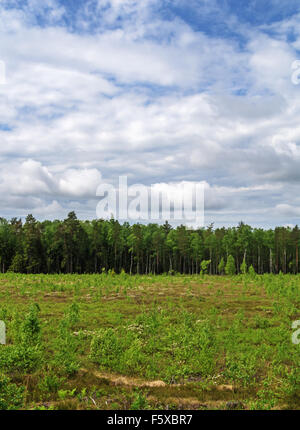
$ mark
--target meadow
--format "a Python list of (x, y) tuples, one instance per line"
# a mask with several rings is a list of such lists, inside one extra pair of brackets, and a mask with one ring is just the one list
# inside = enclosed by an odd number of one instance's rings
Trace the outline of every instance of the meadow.
[(0, 275), (0, 319), (6, 323), (6, 345), (0, 345), (0, 409), (31, 409), (35, 410), (68, 409), (170, 409), (300, 409), (300, 346), (292, 343), (292, 322), (300, 319), (300, 275), (247, 274), (232, 276), (186, 275), (129, 275), (110, 272), (93, 275), (26, 275), (9, 273)]

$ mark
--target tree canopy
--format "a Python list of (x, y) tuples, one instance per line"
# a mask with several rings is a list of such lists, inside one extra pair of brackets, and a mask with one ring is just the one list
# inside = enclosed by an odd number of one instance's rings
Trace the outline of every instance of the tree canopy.
[(166, 221), (164, 225), (152, 224), (130, 224), (126, 222), (121, 225), (116, 219), (104, 220), (82, 221), (77, 218), (75, 212), (71, 212), (65, 220), (45, 221), (37, 221), (32, 215), (28, 215), (24, 223), (20, 219), (14, 218), (9, 221), (0, 217), (0, 266), (2, 272), (11, 271), (25, 273), (99, 273), (110, 270), (119, 273), (123, 270), (129, 273), (144, 274), (156, 274), (172, 272), (195, 274), (201, 272), (205, 265), (205, 271), (211, 274), (235, 273), (246, 272), (251, 265), (257, 273), (298, 273), (298, 261), (300, 237), (299, 227), (279, 227), (267, 230), (254, 228), (241, 222), (237, 227), (215, 228), (212, 224), (206, 228), (192, 230), (182, 225), (174, 228)]

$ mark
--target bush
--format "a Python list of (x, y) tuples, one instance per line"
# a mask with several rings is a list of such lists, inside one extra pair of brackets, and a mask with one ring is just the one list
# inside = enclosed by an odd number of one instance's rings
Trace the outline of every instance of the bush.
[(90, 358), (103, 368), (124, 374), (133, 374), (149, 378), (161, 378), (167, 382), (181, 379), (194, 374), (209, 375), (213, 373), (216, 363), (216, 339), (214, 330), (208, 323), (197, 320), (197, 316), (183, 311), (177, 315), (177, 323), (172, 325), (170, 321), (170, 316), (163, 313), (153, 311), (148, 314), (139, 315), (133, 324), (116, 329), (108, 328), (102, 328), (100, 332), (92, 338)]
[(91, 342), (91, 351), (90, 358), (104, 368), (109, 368), (117, 371), (130, 373), (138, 370), (145, 358), (142, 352), (142, 345), (136, 334), (130, 331), (120, 333), (116, 333), (111, 327), (107, 329), (102, 329), (98, 335), (94, 336)]
[(40, 380), (39, 387), (41, 390), (42, 391), (50, 393), (56, 393), (59, 389), (60, 388), (63, 380), (54, 374), (51, 373), (46, 375), (45, 376), (41, 382)]
[(37, 304), (31, 305), (28, 313), (25, 317), (23, 322), (19, 314), (15, 314), (12, 323), (11, 327), (13, 335), (14, 345), (7, 345), (0, 349), (0, 369), (9, 372), (19, 371), (22, 372), (29, 372), (38, 368), (41, 364), (43, 360), (43, 354), (40, 343), (40, 338), (41, 330), (38, 315), (40, 309)]
[(41, 329), (39, 320), (38, 316), (40, 309), (38, 304), (34, 304), (30, 306), (29, 314), (28, 312), (23, 323), (21, 326), (21, 340), (22, 344), (27, 345), (37, 345), (40, 340)]
[(76, 373), (80, 366), (77, 357), (77, 351), (79, 343), (79, 339), (75, 338), (71, 330), (74, 324), (76, 324), (79, 320), (79, 309), (78, 305), (74, 303), (70, 307), (65, 314), (65, 317), (60, 321), (59, 328), (59, 334), (57, 338), (54, 343), (55, 353), (53, 364), (61, 369), (62, 373), (66, 374), (70, 376)]
[(254, 265), (250, 265), (248, 272), (248, 273), (251, 278), (255, 278), (256, 274), (255, 270), (253, 266)]
[(0, 349), (0, 370), (8, 372), (20, 371), (21, 372), (30, 372), (35, 370), (41, 365), (43, 360), (43, 356), (42, 352), (39, 347), (35, 346), (17, 345), (8, 345)]
[(246, 274), (247, 272), (247, 266), (245, 258), (244, 258), (242, 263), (240, 267), (240, 270), (242, 274)]
[(228, 275), (232, 276), (236, 274), (236, 270), (235, 263), (234, 259), (232, 255), (229, 255), (225, 268), (225, 272), (227, 276)]
[(145, 410), (149, 408), (149, 406), (146, 398), (142, 392), (138, 391), (134, 394), (134, 399), (131, 405), (130, 410)]
[(3, 375), (0, 375), (0, 410), (10, 410), (19, 409), (23, 407), (24, 401), (24, 387), (19, 387), (15, 384), (11, 383), (9, 378)]
[(65, 314), (65, 320), (70, 327), (72, 327), (76, 325), (79, 322), (80, 318), (80, 311), (78, 303), (73, 302), (67, 310)]
[(202, 274), (206, 274), (208, 270), (208, 266), (211, 264), (211, 260), (203, 260), (200, 265), (201, 267), (201, 272)]
[(221, 276), (224, 272), (225, 264), (223, 256), (219, 264), (218, 265), (218, 272)]

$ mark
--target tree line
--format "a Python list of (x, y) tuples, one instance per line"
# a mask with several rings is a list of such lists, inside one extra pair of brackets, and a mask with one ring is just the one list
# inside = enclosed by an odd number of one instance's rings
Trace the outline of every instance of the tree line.
[(20, 219), (14, 218), (9, 221), (0, 217), (0, 266), (3, 273), (9, 271), (22, 273), (100, 273), (111, 270), (117, 273), (124, 271), (131, 274), (153, 274), (170, 273), (195, 274), (205, 272), (213, 275), (217, 274), (246, 272), (249, 268), (259, 274), (268, 273), (298, 273), (299, 261), (300, 231), (298, 227), (278, 227), (266, 230), (252, 227), (242, 222), (236, 227), (214, 228), (213, 224), (205, 228), (191, 230), (182, 225), (174, 228), (166, 221), (163, 225), (153, 224), (130, 224), (126, 222), (121, 225), (116, 219), (85, 221), (78, 220), (75, 213), (71, 212), (65, 220), (45, 221), (37, 221), (32, 215), (28, 215), (24, 223)]

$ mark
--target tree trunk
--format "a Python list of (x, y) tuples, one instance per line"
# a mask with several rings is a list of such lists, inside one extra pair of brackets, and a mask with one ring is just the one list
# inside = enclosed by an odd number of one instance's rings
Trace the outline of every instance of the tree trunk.
[(132, 273), (133, 259), (133, 254), (131, 251), (131, 256), (130, 271), (130, 276)]
[(170, 254), (169, 259), (169, 271), (170, 273), (173, 269), (172, 268), (172, 258)]

